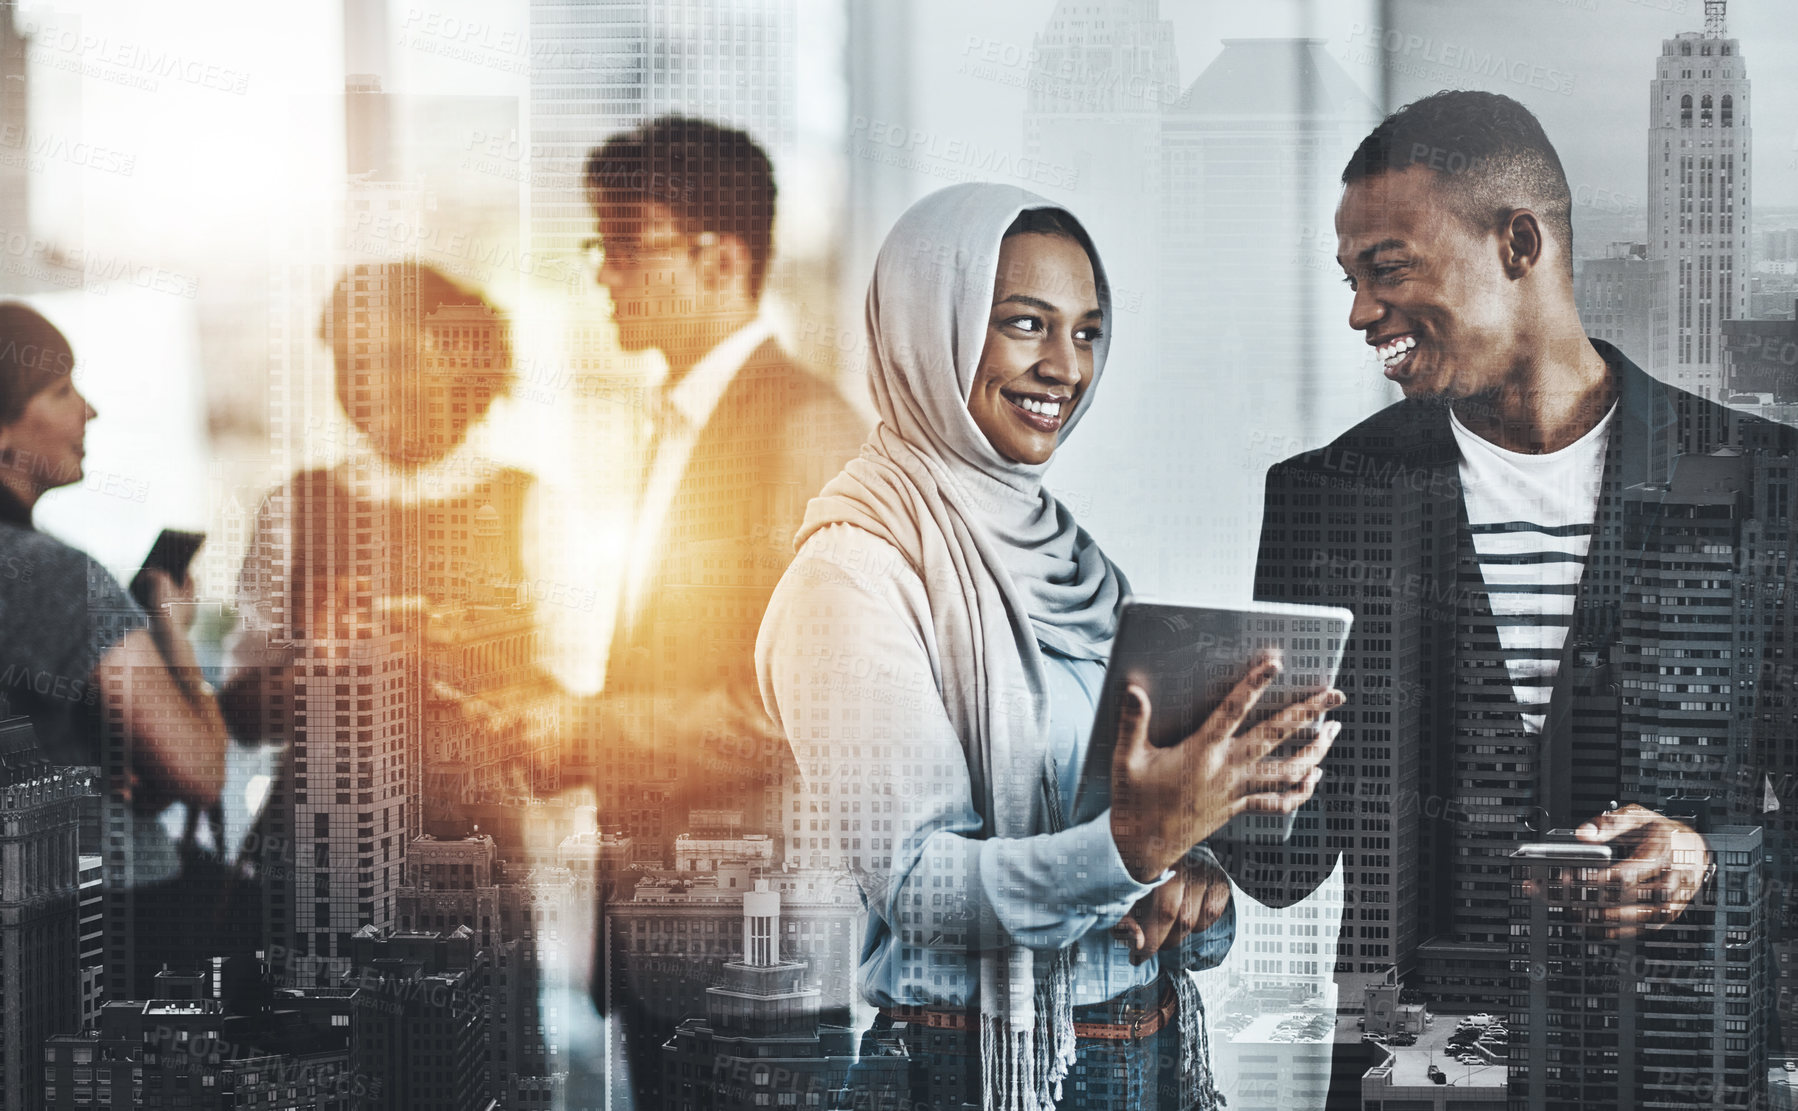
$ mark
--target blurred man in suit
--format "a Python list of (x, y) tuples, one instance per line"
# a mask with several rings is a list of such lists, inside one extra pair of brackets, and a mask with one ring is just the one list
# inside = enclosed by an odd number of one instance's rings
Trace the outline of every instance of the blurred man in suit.
[[(589, 155), (584, 176), (599, 235), (587, 245), (612, 303), (621, 348), (661, 351), (668, 376), (644, 401), (647, 443), (626, 573), (602, 690), (576, 728), (599, 791), (602, 824), (666, 851), (695, 808), (740, 821), (743, 832), (779, 832), (768, 801), (791, 756), (763, 712), (754, 673), (753, 646), (768, 598), (784, 570), (807, 502), (857, 453), (867, 426), (838, 393), (783, 353), (759, 309), (770, 261), (776, 188), (769, 159), (747, 134), (702, 120), (670, 116), (608, 140)], [(608, 992), (603, 952), (595, 955), (594, 995), (601, 1009), (623, 1021), (639, 1105), (656, 1085), (655, 1049), (683, 1016), (664, 998), (646, 998), (615, 951)], [(629, 898), (629, 874), (610, 867), (602, 887), (597, 933), (603, 938), (605, 900)]]

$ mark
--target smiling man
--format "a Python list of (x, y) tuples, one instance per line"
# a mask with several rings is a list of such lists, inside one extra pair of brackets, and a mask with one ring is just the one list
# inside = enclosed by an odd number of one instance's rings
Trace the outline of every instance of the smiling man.
[[(1334, 966), (1347, 1001), (1395, 966), (1406, 984), (1442, 1008), (1495, 1009), (1515, 999), (1511, 954), (1517, 915), (1510, 854), (1558, 829), (1610, 850), (1612, 863), (1590, 885), (1606, 896), (1592, 909), (1605, 936), (1619, 944), (1682, 921), (1711, 875), (1703, 806), (1669, 805), (1675, 795), (1708, 791), (1716, 822), (1760, 822), (1759, 775), (1712, 753), (1688, 752), (1659, 763), (1641, 740), (1665, 657), (1684, 656), (1697, 636), (1686, 623), (1660, 623), (1645, 580), (1680, 543), (1677, 519), (1723, 447), (1732, 468), (1792, 454), (1793, 430), (1742, 416), (1653, 380), (1614, 347), (1584, 335), (1572, 291), (1570, 193), (1558, 158), (1538, 122), (1519, 103), (1498, 94), (1446, 90), (1394, 112), (1363, 141), (1346, 167), (1337, 215), (1338, 259), (1352, 294), (1348, 321), (1406, 397), (1323, 447), (1270, 470), (1256, 582), (1258, 598), (1350, 606), (1357, 617), (1340, 684), (1351, 696), (1321, 785), (1288, 846), (1235, 846), (1222, 853), (1233, 876), (1255, 897), (1282, 907), (1307, 896), (1341, 863), (1347, 902)], [(1729, 692), (1729, 651), (1713, 670)], [(1628, 1087), (1611, 1056), (1605, 1083)]]

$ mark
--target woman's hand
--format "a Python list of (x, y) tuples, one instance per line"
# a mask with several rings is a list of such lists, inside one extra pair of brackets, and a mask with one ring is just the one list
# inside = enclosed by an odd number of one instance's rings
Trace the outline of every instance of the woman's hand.
[(1113, 929), (1113, 936), (1131, 945), (1130, 962), (1139, 966), (1158, 950), (1175, 950), (1188, 935), (1208, 929), (1224, 914), (1231, 898), (1231, 885), (1221, 867), (1207, 855), (1199, 859), (1182, 858), (1171, 878), (1141, 899)]
[(1113, 836), (1125, 866), (1139, 882), (1151, 882), (1200, 841), (1241, 813), (1289, 814), (1309, 799), (1322, 775), (1320, 763), (1340, 728), (1338, 722), (1320, 726), (1316, 738), (1288, 759), (1262, 760), (1298, 730), (1319, 722), (1324, 714), (1345, 701), (1340, 690), (1325, 691), (1291, 707), (1240, 735), (1236, 732), (1280, 668), (1276, 659), (1262, 659), (1197, 731), (1173, 746), (1157, 747), (1148, 740), (1148, 724), (1151, 710), (1146, 692), (1131, 684), (1122, 701), (1111, 775), (1111, 821)]

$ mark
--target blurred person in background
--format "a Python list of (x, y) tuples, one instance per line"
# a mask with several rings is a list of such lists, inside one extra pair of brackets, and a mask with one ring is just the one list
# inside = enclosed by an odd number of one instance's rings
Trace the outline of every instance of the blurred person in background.
[[(598, 282), (609, 295), (620, 346), (627, 351), (660, 351), (668, 374), (644, 399), (647, 449), (638, 485), (626, 573), (601, 692), (570, 717), (570, 771), (592, 777), (599, 792), (601, 827), (626, 831), (653, 856), (688, 828), (694, 808), (727, 813), (743, 832), (776, 832), (764, 799), (792, 766), (785, 743), (772, 731), (757, 692), (752, 648), (767, 600), (791, 557), (791, 541), (808, 500), (858, 451), (866, 425), (839, 393), (792, 360), (780, 347), (760, 307), (772, 255), (776, 187), (769, 159), (748, 134), (704, 120), (668, 115), (611, 138), (590, 153), (584, 175), (599, 234), (588, 245)], [(682, 1016), (636, 989), (628, 962), (613, 968), (613, 1000), (604, 999), (599, 953), (594, 964), (594, 1001), (623, 1019), (639, 1106), (650, 1096), (659, 1073), (654, 1050)], [(628, 873), (615, 869), (602, 877), (598, 924), (608, 897), (628, 898)]]
[[(144, 570), (152, 603), (147, 614), (106, 570), (85, 553), (35, 529), (32, 512), (44, 493), (82, 480), (86, 424), (98, 414), (74, 384), (75, 356), (66, 337), (39, 313), (20, 303), (0, 304), (0, 718), (18, 714), (30, 720), (42, 756), (52, 764), (102, 769), (104, 844), (82, 845), (83, 852), (107, 851), (109, 891), (132, 891), (141, 957), (183, 960), (211, 947), (201, 941), (220, 922), (190, 911), (186, 900), (195, 890), (217, 886), (218, 875), (195, 866), (197, 818), (216, 813), (227, 772), (227, 740), (221, 715), (202, 679), (187, 633), (194, 611), (190, 587), (157, 570)], [(216, 907), (220, 891), (210, 890), (206, 901)]]
[(108, 572), (86, 554), (34, 529), (32, 512), (43, 493), (82, 480), (86, 423), (98, 414), (75, 387), (73, 349), (59, 330), (33, 309), (18, 303), (0, 305), (0, 569), (0, 644), (7, 680), (1, 691), (13, 712), (30, 718), (46, 759), (62, 765), (102, 766), (102, 700), (118, 705), (124, 730), (126, 782), (110, 785), (144, 810), (173, 799), (208, 808), (216, 802), (224, 775), (224, 734), (216, 706), (197, 696), (199, 668), (184, 634), (169, 638), (172, 655), (164, 669), (138, 666), (160, 656), (150, 626), (159, 621), (185, 632), (174, 615), (186, 594), (165, 574), (150, 572), (158, 605), (147, 615)]
[(513, 376), (508, 320), (485, 296), (416, 261), (354, 265), (341, 276), (321, 320), (320, 337), (331, 346), (337, 399), (354, 430), (342, 463), (300, 472), (268, 496), (258, 517), (237, 590), (241, 626), (224, 702), (235, 736), (261, 739), (281, 734), (285, 669), (307, 646), (401, 633), (403, 650), (416, 650), (423, 665), (423, 828), (442, 837), (464, 837), (479, 817), (473, 808), (534, 795), (556, 771), (536, 746), (553, 738), (548, 719), (556, 688), (536, 659), (529, 571), (533, 546), (554, 506), (544, 505), (531, 476), (487, 457), (477, 433), (495, 399), (507, 391)]

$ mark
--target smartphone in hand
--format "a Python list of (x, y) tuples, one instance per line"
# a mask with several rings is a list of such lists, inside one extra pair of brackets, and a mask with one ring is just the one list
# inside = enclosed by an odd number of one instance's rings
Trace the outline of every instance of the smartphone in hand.
[(153, 606), (149, 577), (145, 571), (156, 570), (165, 573), (177, 585), (187, 583), (192, 560), (207, 537), (202, 533), (171, 529), (163, 529), (151, 547), (140, 570), (133, 578), (129, 586), (129, 593), (146, 611)]

